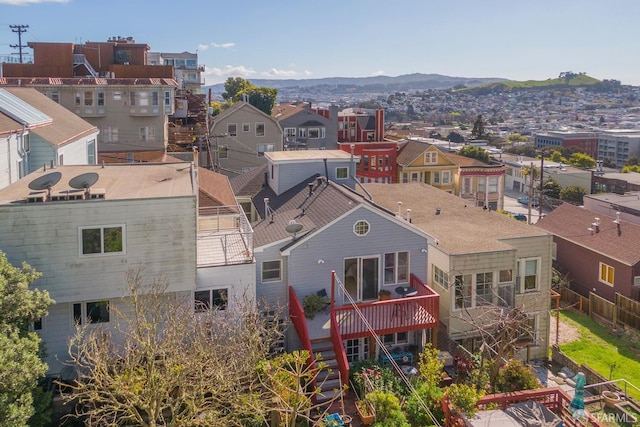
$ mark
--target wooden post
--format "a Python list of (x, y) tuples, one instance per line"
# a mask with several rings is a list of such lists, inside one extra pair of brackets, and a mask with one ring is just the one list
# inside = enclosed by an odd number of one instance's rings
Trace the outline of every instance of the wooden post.
[(335, 270), (332, 270), (331, 275), (331, 292), (330, 309), (333, 313), (334, 306), (335, 294), (335, 274), (336, 274)]

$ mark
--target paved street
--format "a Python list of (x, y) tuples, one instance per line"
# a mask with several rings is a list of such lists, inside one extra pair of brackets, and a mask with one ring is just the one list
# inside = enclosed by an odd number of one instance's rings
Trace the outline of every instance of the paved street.
[[(517, 197), (525, 196), (528, 194), (518, 192), (511, 190), (506, 190), (504, 200), (504, 210), (513, 213), (521, 213), (529, 216), (529, 213), (527, 205), (522, 204), (517, 201)], [(531, 207), (531, 223), (536, 223), (540, 217), (540, 212), (539, 207)], [(543, 215), (549, 212), (549, 210), (547, 207), (543, 207)]]

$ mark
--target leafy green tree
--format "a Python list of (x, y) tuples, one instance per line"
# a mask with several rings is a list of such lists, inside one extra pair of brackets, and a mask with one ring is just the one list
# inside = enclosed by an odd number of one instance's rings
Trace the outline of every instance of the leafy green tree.
[(546, 179), (542, 188), (543, 194), (544, 195), (551, 198), (558, 199), (560, 198), (561, 186), (552, 178), (550, 177)]
[(596, 162), (594, 158), (584, 153), (573, 153), (569, 159), (569, 163), (575, 167), (584, 168), (592, 168), (596, 166)]
[(222, 95), (223, 99), (227, 101), (236, 102), (240, 100), (241, 96), (240, 94), (247, 90), (256, 87), (251, 82), (240, 77), (229, 77), (224, 84), (225, 91)]
[(633, 172), (640, 173), (640, 165), (627, 165), (629, 166), (624, 166), (621, 171), (623, 173), (628, 173)]
[(30, 285), (41, 275), (26, 263), (19, 268), (12, 266), (4, 253), (0, 251), (0, 417), (0, 425), (13, 426), (25, 426), (34, 421), (29, 419), (34, 416), (34, 396), (36, 395), (37, 381), (46, 374), (47, 366), (41, 358), (40, 338), (35, 332), (29, 332), (29, 325), (47, 314), (49, 306), (54, 303), (46, 290), (30, 289)]
[(583, 198), (587, 191), (584, 187), (576, 185), (572, 185), (562, 189), (560, 195), (560, 199), (566, 201), (576, 203), (582, 205), (583, 203)]
[(222, 95), (227, 102), (234, 103), (241, 101), (246, 94), (248, 98), (248, 103), (261, 110), (266, 114), (270, 115), (272, 110), (275, 105), (278, 91), (276, 89), (265, 87), (258, 87), (249, 81), (240, 77), (232, 78), (230, 76), (224, 84), (225, 91)]
[(489, 153), (481, 147), (470, 145), (468, 145), (461, 148), (457, 153), (458, 154), (467, 157), (476, 159), (482, 161), (486, 163), (491, 163), (491, 159)]
[(488, 137), (489, 135), (485, 131), (486, 122), (485, 121), (482, 115), (478, 115), (475, 120), (474, 123), (471, 135), (473, 139), (483, 139)]
[(528, 138), (525, 136), (520, 135), (522, 134), (517, 133), (513, 133), (508, 136), (507, 139), (508, 142), (524, 142), (528, 141)]
[(245, 93), (248, 95), (248, 102), (252, 105), (265, 113), (270, 116), (273, 109), (276, 104), (277, 94), (278, 93), (277, 89), (270, 88), (266, 87), (253, 87), (255, 88), (248, 89), (241, 93), (241, 95)]
[(568, 160), (564, 157), (560, 151), (556, 150), (553, 150), (549, 156), (549, 160), (553, 162), (560, 163), (568, 163)]

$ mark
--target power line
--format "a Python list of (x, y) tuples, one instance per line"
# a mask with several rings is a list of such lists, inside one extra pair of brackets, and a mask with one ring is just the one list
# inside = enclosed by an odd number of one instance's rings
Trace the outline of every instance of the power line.
[(26, 33), (29, 26), (27, 25), (9, 25), (12, 31), (13, 32), (18, 34), (18, 38), (19, 42), (18, 45), (10, 45), (11, 48), (18, 48), (19, 50), (19, 59), (20, 63), (23, 63), (23, 56), (22, 49), (28, 47), (27, 45), (23, 45), (22, 42), (22, 33)]

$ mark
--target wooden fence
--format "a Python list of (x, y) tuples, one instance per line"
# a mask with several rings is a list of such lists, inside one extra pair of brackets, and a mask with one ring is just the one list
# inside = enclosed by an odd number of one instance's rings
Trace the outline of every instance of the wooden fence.
[(622, 326), (640, 330), (640, 302), (630, 299), (616, 292), (614, 303), (592, 292), (589, 293), (589, 297), (587, 298), (567, 288), (561, 288), (560, 293), (561, 297), (561, 301), (564, 307), (570, 307), (578, 311), (588, 315), (599, 323), (615, 329)]

